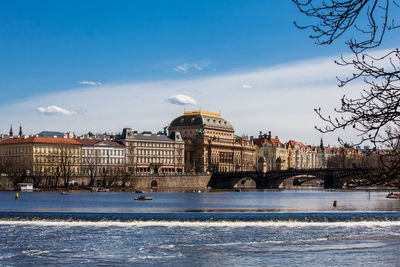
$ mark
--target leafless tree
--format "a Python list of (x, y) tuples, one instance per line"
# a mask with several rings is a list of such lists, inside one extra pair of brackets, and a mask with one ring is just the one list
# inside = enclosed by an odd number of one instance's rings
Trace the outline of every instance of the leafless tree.
[(297, 6), (300, 12), (311, 18), (313, 22), (308, 25), (301, 25), (295, 23), (298, 28), (311, 30), (310, 38), (314, 39), (319, 45), (331, 44), (338, 39), (343, 38), (353, 54), (352, 59), (347, 59), (342, 56), (336, 63), (342, 66), (353, 68), (353, 74), (346, 78), (338, 78), (340, 88), (356, 80), (362, 80), (365, 84), (358, 97), (342, 97), (340, 107), (335, 109), (337, 116), (324, 115), (319, 107), (315, 111), (326, 124), (322, 127), (315, 127), (320, 131), (324, 133), (340, 129), (353, 128), (358, 132), (360, 139), (353, 144), (360, 144), (366, 142), (372, 143), (377, 151), (381, 151), (380, 155), (380, 174), (371, 178), (374, 182), (385, 184), (398, 180), (400, 172), (400, 158), (398, 147), (393, 145), (398, 143), (399, 137), (398, 131), (400, 124), (400, 56), (399, 49), (395, 48), (391, 51), (387, 51), (382, 55), (376, 57), (373, 48), (381, 47), (385, 36), (390, 31), (397, 30), (399, 26), (396, 21), (400, 7), (400, 2), (396, 0), (292, 0)]
[(292, 0), (297, 6), (300, 12), (313, 19), (315, 19), (315, 23), (308, 25), (300, 25), (295, 22), (296, 26), (301, 29), (311, 29), (312, 33), (309, 37), (315, 40), (317, 44), (331, 44), (337, 39), (343, 36), (348, 32), (351, 37), (345, 42), (353, 52), (361, 52), (367, 49), (378, 47), (382, 44), (383, 38), (387, 31), (395, 29), (399, 27), (396, 23), (395, 17), (393, 16), (395, 9), (400, 7), (400, 3), (396, 0)]
[(68, 189), (69, 187), (70, 179), (72, 175), (73, 169), (73, 158), (70, 152), (70, 148), (66, 147), (67, 146), (62, 146), (60, 149), (60, 153), (58, 157), (58, 162), (57, 171), (55, 176), (56, 186), (55, 184), (56, 188), (58, 184), (58, 178), (61, 177), (63, 182), (63, 186)]
[(131, 179), (131, 176), (129, 172), (125, 172), (127, 171), (124, 169), (121, 174), (121, 187), (124, 188), (126, 187), (128, 183)]
[(95, 181), (98, 174), (98, 170), (100, 162), (100, 158), (98, 154), (98, 151), (94, 150), (93, 149), (93, 154), (89, 157), (85, 158), (85, 160), (87, 161), (83, 162), (83, 166), (84, 172), (88, 174), (90, 179), (89, 182), (89, 187), (93, 187), (95, 185)]
[(17, 157), (6, 155), (2, 154), (4, 155), (0, 155), (0, 174), (6, 175), (8, 177), (9, 181), (13, 181), (14, 186), (21, 182), (26, 182), (27, 178), (31, 178), (30, 176), (28, 160), (25, 156)]
[(115, 186), (117, 181), (121, 181), (124, 179), (125, 173), (123, 169), (124, 168), (120, 168), (116, 167), (117, 168), (113, 169), (110, 167), (108, 167), (104, 173), (103, 171), (103, 187), (106, 188), (110, 188), (113, 186)]
[(7, 166), (9, 161), (9, 157), (7, 157), (4, 155), (0, 154), (0, 174), (6, 174), (7, 170)]

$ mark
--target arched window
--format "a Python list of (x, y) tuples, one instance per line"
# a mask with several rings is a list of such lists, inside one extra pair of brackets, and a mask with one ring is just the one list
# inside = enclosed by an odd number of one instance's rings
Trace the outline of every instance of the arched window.
[(158, 187), (157, 181), (153, 180), (151, 183), (151, 187), (154, 188)]

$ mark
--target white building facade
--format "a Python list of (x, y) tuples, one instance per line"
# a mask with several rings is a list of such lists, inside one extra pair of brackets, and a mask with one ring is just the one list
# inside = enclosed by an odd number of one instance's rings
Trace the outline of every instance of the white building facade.
[(123, 172), (125, 168), (125, 145), (109, 140), (85, 139), (78, 139), (76, 140), (82, 144), (82, 175), (87, 176), (91, 175), (91, 171), (96, 175), (106, 175), (104, 174), (114, 175)]
[(170, 136), (148, 132), (138, 133), (130, 129), (132, 128), (124, 128), (121, 136), (118, 140), (125, 145), (126, 151), (126, 170), (129, 174), (136, 175), (151, 175), (156, 174), (171, 175), (184, 172), (184, 142), (179, 132), (177, 132)]

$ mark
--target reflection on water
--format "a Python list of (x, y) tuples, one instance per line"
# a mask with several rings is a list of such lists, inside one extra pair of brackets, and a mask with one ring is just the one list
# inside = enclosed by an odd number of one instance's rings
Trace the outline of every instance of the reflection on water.
[[(150, 193), (146, 194), (154, 199), (150, 201), (134, 201), (135, 194), (129, 193), (71, 193), (65, 196), (58, 193), (39, 192), (27, 193), (21, 193), (18, 201), (14, 200), (13, 192), (0, 192), (0, 211), (64, 211), (87, 212), (204, 212), (294, 212), (367, 211), (400, 211), (400, 200), (385, 198), (386, 192), (338, 191), (333, 192), (321, 190), (284, 190), (282, 191), (234, 192), (198, 193)], [(332, 205), (335, 199), (338, 203), (337, 209)]]

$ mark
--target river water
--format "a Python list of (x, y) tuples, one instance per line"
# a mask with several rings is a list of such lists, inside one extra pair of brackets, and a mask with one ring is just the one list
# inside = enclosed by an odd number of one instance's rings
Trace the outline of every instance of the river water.
[[(45, 265), (125, 265), (220, 266), (362, 266), (400, 266), (400, 200), (385, 199), (386, 192), (303, 190), (285, 190), (279, 191), (191, 193), (157, 193), (147, 194), (154, 199), (150, 201), (135, 201), (133, 193), (71, 193), (65, 196), (58, 193), (21, 193), (19, 200), (15, 201), (13, 192), (0, 192), (0, 266)], [(339, 205), (335, 208), (332, 204), (335, 199)]]

